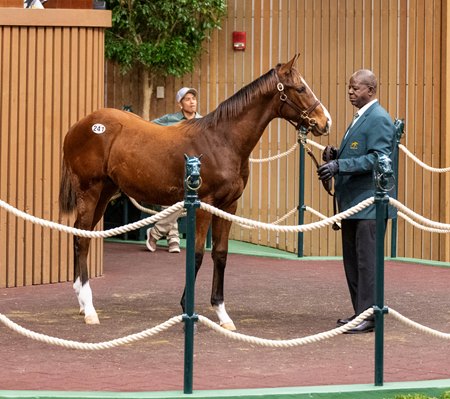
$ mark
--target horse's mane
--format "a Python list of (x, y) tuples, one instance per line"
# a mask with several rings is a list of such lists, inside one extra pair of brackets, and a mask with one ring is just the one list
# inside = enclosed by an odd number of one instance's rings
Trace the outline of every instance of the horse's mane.
[(194, 123), (198, 126), (215, 127), (223, 120), (236, 117), (241, 110), (252, 101), (254, 97), (263, 95), (274, 89), (276, 80), (276, 71), (274, 68), (242, 88), (228, 99), (219, 104), (217, 108), (202, 118), (196, 119)]

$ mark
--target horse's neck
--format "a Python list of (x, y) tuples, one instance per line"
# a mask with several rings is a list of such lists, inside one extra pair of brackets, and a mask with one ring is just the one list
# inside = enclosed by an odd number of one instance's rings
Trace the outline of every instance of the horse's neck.
[(235, 147), (240, 149), (245, 156), (248, 157), (257, 144), (269, 123), (275, 118), (275, 114), (273, 111), (269, 101), (265, 104), (248, 104), (236, 117), (229, 121), (229, 128), (226, 134)]

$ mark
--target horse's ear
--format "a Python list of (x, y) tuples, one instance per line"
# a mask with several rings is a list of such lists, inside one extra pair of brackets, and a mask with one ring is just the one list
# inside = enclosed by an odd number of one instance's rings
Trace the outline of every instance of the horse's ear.
[(299, 56), (299, 54), (296, 54), (290, 61), (285, 64), (281, 66), (280, 71), (282, 73), (288, 73), (291, 71), (294, 64)]

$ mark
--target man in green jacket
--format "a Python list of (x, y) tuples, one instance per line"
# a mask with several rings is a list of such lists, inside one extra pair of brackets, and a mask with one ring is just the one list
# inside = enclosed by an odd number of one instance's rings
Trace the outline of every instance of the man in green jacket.
[[(349, 100), (358, 110), (352, 122), (349, 126), (343, 138), (339, 150), (333, 147), (327, 150), (332, 159), (318, 168), (319, 179), (326, 180), (335, 177), (335, 195), (340, 213), (368, 198), (374, 196), (375, 188), (373, 177), (373, 171), (377, 155), (383, 155), (392, 156), (395, 133), (395, 128), (392, 120), (388, 113), (379, 103), (376, 97), (377, 87), (377, 80), (372, 71), (364, 69), (355, 72), (350, 79), (348, 89)], [(345, 324), (366, 310), (374, 306), (374, 284), (376, 249), (375, 243), (376, 221), (375, 204), (342, 221), (342, 242), (344, 267), (349, 291), (354, 311), (354, 316), (337, 320), (338, 326)], [(348, 332), (353, 334), (374, 331), (374, 318), (370, 317)]]
[[(146, 245), (150, 252), (155, 252), (157, 248), (156, 244), (158, 240), (165, 236), (166, 236), (168, 243), (168, 251), (171, 253), (180, 253), (180, 242), (177, 221), (183, 211), (182, 209), (178, 212), (175, 212), (163, 219), (155, 223), (155, 225), (147, 230), (147, 236)], [(153, 120), (152, 122), (165, 126), (172, 125), (187, 120), (202, 117), (197, 111), (197, 92), (194, 88), (182, 87), (177, 93), (176, 100), (180, 107), (180, 111), (175, 113), (163, 115), (162, 117)]]

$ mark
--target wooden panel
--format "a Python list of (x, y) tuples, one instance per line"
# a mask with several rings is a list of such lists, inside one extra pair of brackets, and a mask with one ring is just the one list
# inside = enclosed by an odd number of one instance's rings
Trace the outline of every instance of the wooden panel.
[(83, 27), (111, 27), (111, 11), (107, 10), (69, 9), (31, 9), (3, 8), (0, 14), (0, 25), (9, 26), (65, 26), (70, 27), (74, 26)]
[[(73, 226), (73, 217), (60, 217), (58, 199), (63, 139), (70, 126), (87, 113), (103, 106), (104, 98), (104, 33), (103, 28), (0, 26), (0, 86), (2, 93), (0, 116), (1, 131), (0, 138), (0, 198), (15, 207), (37, 217)], [(69, 281), (73, 278), (73, 259), (72, 236), (26, 222), (0, 210), (0, 287), (8, 287)], [(102, 259), (103, 245), (102, 240), (93, 240), (89, 259), (91, 276), (99, 276), (103, 272)]]
[(22, 0), (0, 0), (0, 7), (10, 7), (23, 8), (24, 4), (24, 1)]
[[(2, 45), (0, 49), (0, 62), (1, 68), (0, 83), (0, 87), (2, 95), (0, 100), (2, 115), (0, 122), (0, 132), (9, 131), (8, 119), (10, 99), (10, 86), (5, 82), (9, 82), (10, 70), (10, 54), (9, 50), (11, 38), (11, 28), (2, 28), (1, 33)], [(8, 263), (8, 254), (6, 250), (9, 239), (8, 229), (9, 221), (9, 214), (1, 208), (0, 211), (0, 241), (2, 244), (2, 249), (0, 252), (0, 287), (6, 286), (8, 278), (8, 269), (6, 266)], [(5, 134), (0, 134), (0, 170), (4, 171), (8, 170), (8, 147), (9, 136)], [(8, 174), (2, 172), (0, 175), (0, 198), (8, 202)]]
[[(450, 33), (450, 8), (447, 1), (442, 6), (442, 25), (441, 29), (442, 35), (442, 59), (441, 59), (443, 95), (441, 97), (442, 102), (441, 106), (443, 110), (449, 109), (450, 105), (450, 53), (448, 47), (448, 40)], [(448, 135), (442, 133), (441, 146), (442, 150), (440, 156), (440, 164), (446, 166), (450, 163), (450, 145)], [(440, 234), (440, 249), (439, 258), (448, 260), (450, 257), (450, 234)], [(448, 198), (440, 194), (439, 199), (440, 208), (442, 212), (444, 223), (450, 223), (450, 208), (448, 205)], [(441, 177), (442, 187), (441, 192), (448, 192), (450, 185), (450, 173), (446, 173)], [(450, 132), (450, 118), (441, 117), (439, 130), (445, 132)]]
[[(426, 60), (427, 64), (426, 77), (426, 85), (431, 89), (430, 96), (430, 101), (427, 108), (428, 115), (433, 115), (432, 119), (431, 138), (431, 146), (427, 145), (429, 150), (427, 156), (431, 165), (440, 165), (441, 154), (445, 147), (442, 140), (440, 126), (442, 119), (446, 117), (445, 106), (442, 105), (443, 93), (441, 89), (443, 86), (441, 63), (441, 50), (444, 45), (442, 38), (442, 4), (437, 2), (431, 8), (427, 7), (427, 24), (429, 28), (429, 35), (432, 39), (433, 46), (430, 56), (430, 60)], [(432, 178), (430, 191), (431, 199), (426, 200), (428, 204), (433, 203), (439, 204), (440, 192), (446, 193), (441, 181), (441, 174), (433, 173), (430, 177)], [(431, 239), (430, 258), (438, 259), (440, 252), (440, 234), (431, 234)], [(445, 210), (439, 206), (431, 206), (429, 217), (433, 220), (445, 221)], [(435, 57), (434, 54), (439, 54), (439, 57)], [(432, 149), (439, 148), (438, 152)]]
[(76, 9), (92, 9), (93, 7), (93, 0), (48, 0), (45, 4), (45, 8)]
[[(339, 144), (354, 111), (347, 97), (348, 79), (357, 68), (368, 68), (374, 70), (379, 82), (378, 98), (393, 118), (403, 118), (406, 122), (406, 134), (402, 143), (427, 164), (437, 167), (447, 167), (450, 163), (445, 144), (445, 113), (441, 111), (446, 94), (447, 63), (443, 59), (447, 50), (447, 4), (441, 0), (426, 2), (402, 0), (277, 0), (237, 1), (228, 1), (228, 13), (221, 30), (216, 33), (192, 78), (200, 90), (202, 113), (210, 112), (224, 99), (280, 62), (286, 62), (296, 51), (301, 54), (297, 67), (333, 116), (333, 127), (329, 137), (313, 138), (322, 145)], [(238, 214), (260, 221), (273, 222), (298, 204), (298, 165), (299, 151), (286, 158), (262, 164), (252, 164), (249, 183), (239, 203)], [(413, 210), (435, 220), (443, 221), (449, 217), (449, 203), (445, 189), (448, 177), (425, 171), (399, 152), (398, 199)], [(448, 238), (421, 231), (399, 218), (397, 256), (450, 261)], [(272, 121), (252, 153), (251, 158), (265, 158), (285, 151), (295, 143), (295, 131), (283, 121)], [(231, 238), (297, 252), (297, 234), (280, 234), (264, 231), (249, 231), (233, 224)], [(340, 234), (330, 229), (305, 233), (304, 255), (341, 255)], [(318, 183), (314, 167), (307, 157), (305, 175), (305, 203), (327, 216), (333, 213), (332, 203)], [(128, 101), (129, 95), (109, 86), (119, 84), (119, 78), (112, 82), (115, 66), (108, 66), (108, 105), (115, 106)], [(233, 29), (247, 31), (247, 50), (237, 53), (232, 50), (230, 40)], [(173, 111), (160, 105), (152, 107), (153, 117), (159, 116), (163, 110)], [(174, 79), (165, 79), (166, 91), (175, 92)], [(305, 223), (316, 221), (318, 217), (305, 213)], [(296, 224), (297, 214), (287, 220), (286, 224)], [(171, 104), (168, 96), (162, 103)], [(121, 84), (129, 84), (125, 79)]]

